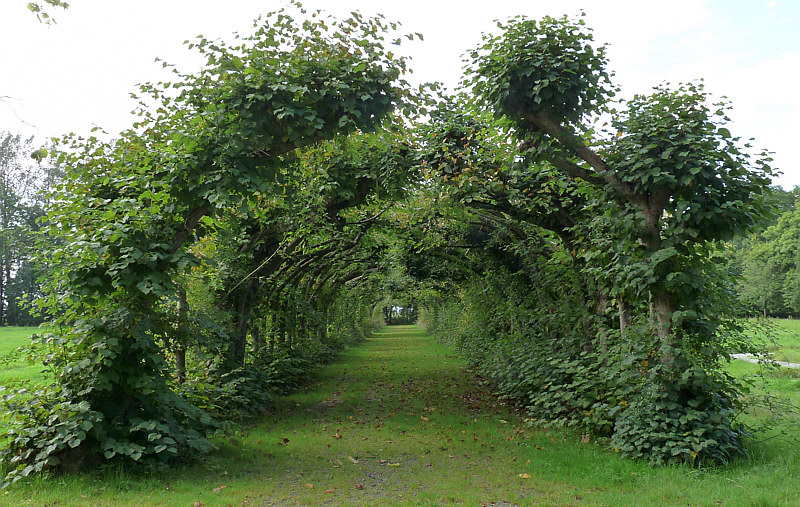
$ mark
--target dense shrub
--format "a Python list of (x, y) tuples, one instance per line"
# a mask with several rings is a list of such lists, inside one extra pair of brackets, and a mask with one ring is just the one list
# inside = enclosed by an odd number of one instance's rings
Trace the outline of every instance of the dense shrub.
[[(491, 271), (424, 313), (424, 325), (440, 339), (459, 347), (470, 361), (490, 380), (499, 393), (525, 408), (531, 424), (539, 426), (564, 426), (608, 440), (611, 447), (627, 456), (644, 459), (654, 463), (690, 462), (725, 462), (742, 452), (746, 430), (735, 422), (742, 387), (721, 370), (710, 349), (705, 349), (712, 357), (696, 354), (680, 357), (685, 366), (676, 377), (674, 367), (667, 368), (654, 361), (655, 339), (650, 321), (643, 315), (633, 322), (623, 337), (607, 315), (599, 315), (581, 301), (592, 300), (579, 284), (570, 283), (569, 270), (553, 270), (551, 283), (544, 285), (531, 283), (527, 276), (495, 266)], [(717, 348), (737, 345), (719, 343)]]

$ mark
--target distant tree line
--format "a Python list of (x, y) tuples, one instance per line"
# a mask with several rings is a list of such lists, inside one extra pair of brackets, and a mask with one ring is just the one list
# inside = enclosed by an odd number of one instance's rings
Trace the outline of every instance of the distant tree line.
[(800, 196), (800, 187), (796, 187), (790, 192), (777, 187), (774, 190), (775, 207), (777, 212), (773, 220), (764, 228), (734, 243), (734, 249), (731, 267), (734, 272), (741, 275), (738, 293), (740, 301), (745, 304), (752, 314), (759, 314), (766, 317), (800, 317), (800, 211), (797, 206), (797, 200)]
[(383, 308), (384, 322), (388, 325), (408, 325), (416, 323), (419, 315), (418, 308), (412, 303), (405, 305), (388, 305)]
[(0, 132), (0, 326), (23, 326), (40, 324), (41, 319), (30, 312), (24, 303), (40, 295), (37, 269), (33, 266), (32, 257), (38, 244), (39, 219), (43, 216), (48, 198), (43, 191), (53, 187), (61, 176), (55, 167), (38, 164), (31, 156), (34, 152), (31, 138), (26, 139), (18, 134)]

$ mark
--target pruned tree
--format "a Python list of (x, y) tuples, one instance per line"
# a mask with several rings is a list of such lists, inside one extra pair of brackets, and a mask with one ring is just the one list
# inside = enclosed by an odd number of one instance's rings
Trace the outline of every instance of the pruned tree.
[(207, 66), (196, 75), (176, 73), (176, 82), (144, 85), (140, 121), (113, 143), (67, 136), (60, 145), (60, 159), (67, 167), (67, 180), (56, 197), (58, 206), (49, 214), (48, 233), (65, 241), (58, 250), (45, 254), (54, 267), (49, 287), (51, 296), (41, 302), (55, 316), (56, 331), (40, 338), (43, 347), (56, 349), (50, 361), (56, 381), (35, 396), (39, 403), (12, 403), (17, 419), (4, 455), (11, 468), (9, 481), (69, 462), (80, 466), (116, 459), (133, 462), (172, 462), (212, 448), (205, 435), (211, 422), (208, 416), (177, 393), (171, 383), (171, 368), (160, 345), (173, 331), (174, 316), (163, 303), (177, 298), (176, 276), (199, 261), (188, 246), (213, 225), (214, 218), (226, 210), (252, 207), (260, 199), (267, 200), (297, 150), (340, 135), (375, 129), (410, 93), (401, 77), (407, 62), (384, 48), (387, 36), (396, 26), (379, 18), (364, 18), (357, 13), (342, 21), (314, 14), (299, 23), (283, 9), (257, 22), (254, 33), (231, 46), (201, 38), (192, 44), (207, 60)]
[[(709, 261), (718, 242), (755, 227), (767, 212), (766, 198), (772, 170), (766, 153), (754, 154), (725, 128), (727, 103), (713, 103), (701, 84), (659, 85), (650, 95), (636, 95), (619, 111), (607, 107), (615, 92), (608, 72), (604, 46), (594, 47), (592, 34), (582, 20), (544, 18), (539, 21), (516, 18), (502, 25), (503, 34), (487, 38), (472, 54), (464, 83), (475, 95), (475, 104), (507, 120), (507, 135), (518, 140), (522, 157), (555, 169), (568, 178), (594, 186), (613, 200), (629, 225), (618, 243), (629, 263), (619, 271), (630, 291), (650, 301), (655, 351), (649, 369), (649, 387), (641, 395), (641, 405), (626, 412), (628, 418), (618, 424), (615, 441), (625, 452), (655, 459), (692, 461), (700, 454), (722, 460), (741, 446), (730, 426), (735, 390), (720, 398), (708, 391), (709, 382), (724, 392), (725, 377), (714, 385), (703, 368), (725, 355), (716, 334), (720, 319), (708, 306), (704, 294), (712, 283), (707, 274), (714, 271)], [(678, 435), (694, 426), (669, 414), (693, 412), (696, 405), (709, 403), (722, 399), (702, 413), (704, 432), (716, 424), (722, 428), (712, 436), (686, 442)], [(612, 115), (610, 133), (594, 132), (591, 120), (604, 113)], [(661, 423), (657, 430), (647, 430), (654, 417)], [(647, 446), (628, 443), (633, 435)]]

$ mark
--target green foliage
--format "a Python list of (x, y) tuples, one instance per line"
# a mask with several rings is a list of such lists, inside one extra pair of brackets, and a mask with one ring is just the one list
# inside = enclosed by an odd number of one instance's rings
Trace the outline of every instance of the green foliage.
[(582, 307), (583, 289), (570, 278), (578, 273), (567, 268), (549, 270), (547, 282), (534, 283), (523, 274), (512, 274), (497, 265), (479, 282), (460, 292), (458, 298), (436, 308), (427, 320), (429, 328), (441, 339), (452, 340), (496, 387), (501, 393), (527, 409), (530, 421), (538, 426), (566, 426), (606, 437), (612, 433), (615, 419), (627, 403), (636, 383), (636, 370), (622, 364), (630, 344), (620, 344), (618, 335), (603, 328), (603, 320), (575, 310)]
[(68, 3), (62, 0), (44, 0), (43, 4), (38, 2), (28, 2), (27, 7), (31, 12), (35, 13), (39, 21), (46, 24), (56, 23), (55, 19), (48, 10), (51, 7), (59, 7), (65, 9), (69, 7)]
[(43, 192), (51, 189), (60, 177), (60, 171), (46, 159), (37, 164), (31, 161), (29, 156), (33, 150), (32, 139), (24, 139), (19, 135), (4, 132), (0, 132), (0, 325), (22, 326), (36, 325), (42, 322), (40, 317), (29, 312), (29, 301), (41, 294), (38, 279), (41, 269), (35, 268), (32, 257), (37, 250), (48, 246), (46, 241), (39, 236), (40, 220), (43, 215), (47, 200)]
[[(648, 95), (634, 96), (620, 112), (606, 102), (612, 96), (603, 48), (595, 49), (581, 21), (546, 18), (538, 23), (519, 18), (473, 53), (464, 83), (473, 90), (476, 106), (501, 120), (496, 127), (520, 143), (517, 159), (533, 165), (531, 173), (557, 172), (565, 183), (551, 186), (561, 192), (558, 208), (534, 207), (507, 190), (508, 203), (491, 220), (504, 224), (511, 218), (554, 231), (563, 243), (563, 260), (586, 260), (585, 269), (573, 276), (584, 292), (584, 316), (608, 317), (610, 303), (617, 303), (621, 343), (607, 343), (607, 351), (629, 342), (632, 350), (650, 349), (645, 362), (658, 365), (664, 378), (693, 377), (695, 366), (712, 380), (710, 389), (722, 400), (708, 406), (709, 417), (701, 423), (709, 432), (713, 424), (722, 424), (725, 438), (709, 439), (712, 452), (698, 444), (711, 461), (735, 453), (741, 445), (725, 410), (734, 404), (737, 393), (719, 374), (719, 362), (729, 351), (724, 323), (727, 316), (720, 305), (732, 288), (719, 265), (725, 262), (719, 242), (759, 227), (770, 211), (769, 185), (772, 172), (767, 153), (754, 153), (725, 127), (727, 103), (711, 103), (701, 84), (661, 85)], [(696, 408), (692, 396), (706, 402), (702, 390), (676, 383), (656, 384), (645, 369), (629, 403), (641, 396), (652, 402), (649, 389), (663, 394), (688, 415)], [(624, 432), (641, 437), (650, 423), (643, 417), (628, 417)], [(587, 120), (606, 111), (612, 115), (610, 132), (597, 132)], [(576, 326), (564, 326), (559, 341), (565, 343), (572, 361), (583, 351), (569, 344)], [(636, 448), (657, 461), (670, 461), (663, 446), (648, 440), (649, 449)], [(632, 318), (649, 322), (644, 331), (629, 334)], [(529, 242), (529, 235), (508, 225), (514, 239)], [(551, 268), (521, 264), (530, 272), (549, 272)], [(666, 421), (661, 429), (666, 433), (682, 430)], [(558, 386), (574, 389), (566, 378), (557, 377)], [(495, 196), (481, 201), (479, 207), (499, 202)], [(614, 368), (603, 368), (604, 373), (614, 379)], [(596, 335), (610, 323), (599, 323)], [(688, 460), (682, 451), (678, 460)]]
[[(6, 481), (15, 481), (31, 472), (48, 468), (96, 466), (100, 460), (127, 461), (146, 464), (183, 461), (213, 448), (205, 436), (213, 426), (210, 417), (170, 390), (163, 372), (165, 365), (149, 333), (153, 322), (117, 309), (112, 322), (108, 316), (88, 329), (74, 330), (76, 337), (69, 340), (62, 334), (49, 333), (40, 337), (41, 347), (50, 350), (43, 358), (53, 370), (56, 382), (39, 388), (31, 393), (24, 389), (5, 397), (4, 406), (14, 415), (7, 433), (9, 443), (1, 457), (11, 467)], [(124, 337), (129, 341), (127, 348), (121, 345), (122, 338), (111, 333), (119, 329), (133, 329), (138, 333)]]
[(772, 225), (761, 231), (738, 243), (733, 259), (733, 264), (742, 274), (743, 278), (738, 291), (740, 299), (749, 306), (751, 311), (766, 316), (784, 316), (800, 314), (800, 279), (798, 275), (797, 259), (800, 248), (800, 216), (794, 206), (779, 216)]
[[(743, 428), (734, 426), (734, 420), (739, 411), (737, 400), (741, 397), (740, 386), (729, 377), (706, 373), (699, 365), (682, 368), (680, 376), (676, 377), (672, 365), (656, 365), (649, 369), (647, 380), (625, 411), (616, 421), (610, 445), (626, 456), (646, 460), (652, 464), (691, 463), (727, 463), (736, 457), (744, 454), (743, 436), (748, 434)], [(674, 351), (676, 357), (680, 358), (681, 351)]]
[(232, 370), (222, 369), (217, 365), (211, 365), (200, 375), (194, 375), (185, 383), (180, 388), (182, 394), (194, 405), (213, 415), (216, 419), (224, 421), (236, 421), (262, 414), (272, 408), (272, 372), (250, 366), (240, 367)]
[[(481, 46), (470, 54), (471, 61), (464, 84), (473, 88), (474, 93), (487, 101), (497, 114), (516, 117), (526, 112), (536, 113), (546, 111), (559, 121), (577, 125), (587, 116), (591, 115), (614, 95), (606, 68), (605, 46), (594, 47), (591, 31), (582, 20), (572, 21), (565, 16), (561, 18), (544, 17), (539, 21), (518, 17), (497, 25), (503, 30), (500, 36), (485, 37)], [(516, 121), (514, 127), (529, 131), (529, 123)]]
[[(8, 405), (16, 414), (4, 460), (13, 466), (8, 480), (50, 467), (64, 467), (64, 452), (79, 453), (78, 466), (113, 460), (131, 464), (187, 460), (211, 448), (206, 435), (215, 428), (205, 408), (215, 412), (265, 406), (273, 386), (293, 387), (308, 370), (304, 361), (277, 361), (255, 367), (244, 364), (247, 324), (257, 287), (252, 276), (272, 258), (277, 260), (264, 278), (269, 290), (260, 296), (270, 303), (299, 302), (303, 291), (288, 284), (298, 276), (311, 291), (318, 280), (302, 278), (321, 249), (303, 250), (300, 259), (292, 258), (296, 245), (317, 239), (312, 235), (291, 237), (279, 219), (280, 192), (294, 179), (295, 151), (342, 134), (373, 131), (410, 94), (402, 78), (406, 63), (384, 48), (385, 37), (396, 25), (357, 14), (343, 21), (313, 15), (298, 23), (283, 9), (257, 22), (254, 33), (231, 46), (202, 38), (188, 45), (206, 57), (206, 67), (196, 75), (176, 73), (175, 83), (144, 84), (139, 123), (112, 142), (66, 136), (56, 151), (68, 174), (63, 184), (53, 192), (46, 230), (62, 244), (41, 254), (41, 262), (50, 266), (47, 296), (39, 301), (40, 308), (54, 318), (52, 335), (43, 338), (56, 383), (34, 396), (38, 403), (26, 404), (27, 392)], [(186, 348), (201, 346), (225, 355), (218, 372), (194, 396), (204, 407), (193, 405), (174, 384), (184, 373), (176, 364), (186, 360)], [(221, 291), (216, 300), (230, 310), (231, 319), (217, 314), (193, 336), (188, 301), (202, 302), (198, 310), (212, 306), (206, 297), (179, 297), (178, 280), (196, 291), (204, 278)], [(336, 200), (355, 185), (382, 177), (370, 167), (338, 168)], [(288, 348), (302, 345), (307, 322), (285, 309), (278, 315), (289, 333)], [(220, 225), (234, 226), (220, 248), (189, 248), (196, 239), (214, 233)], [(357, 242), (364, 232), (356, 228), (333, 240)], [(358, 148), (359, 153), (377, 153), (376, 147), (392, 146), (374, 141)], [(334, 209), (363, 204), (365, 194)], [(399, 153), (392, 147), (382, 152), (389, 158)], [(76, 431), (92, 423), (86, 437)], [(346, 265), (347, 257), (339, 257), (335, 266)], [(275, 258), (279, 246), (285, 246), (284, 255)], [(327, 360), (331, 348), (319, 347)], [(331, 300), (341, 292), (333, 288)], [(209, 276), (214, 267), (224, 268)]]
[(605, 317), (588, 313), (581, 307), (587, 295), (581, 291), (577, 270), (549, 268), (547, 282), (532, 283), (521, 274), (515, 275), (495, 266), (483, 279), (461, 289), (449, 302), (438, 306), (426, 318), (426, 324), (440, 339), (456, 344), (504, 396), (527, 409), (529, 423), (539, 426), (567, 426), (598, 437), (610, 438), (611, 445), (626, 456), (644, 459), (655, 464), (682, 462), (695, 463), (725, 463), (742, 454), (747, 429), (736, 422), (747, 386), (722, 371), (718, 354), (752, 349), (745, 331), (721, 322), (715, 332), (721, 336), (711, 342), (684, 340), (693, 353), (689, 359), (680, 351), (674, 352), (683, 367), (655, 362), (654, 351), (658, 345), (647, 322), (640, 322), (628, 328), (624, 335), (610, 328)]
[[(650, 95), (633, 97), (619, 113), (609, 106), (613, 95), (605, 55), (581, 20), (514, 18), (473, 52), (464, 83), (472, 93), (448, 99), (415, 96), (403, 78), (407, 63), (386, 48), (397, 25), (357, 14), (339, 21), (293, 4), (256, 22), (253, 33), (230, 44), (201, 38), (186, 44), (206, 58), (206, 67), (196, 74), (174, 73), (174, 81), (142, 85), (138, 122), (112, 142), (66, 136), (54, 152), (69, 176), (49, 195), (53, 203), (44, 227), (60, 246), (41, 251), (40, 262), (50, 268), (39, 309), (53, 318), (51, 333), (38, 338), (34, 348), (52, 371), (54, 383), (37, 393), (21, 392), (5, 402), (15, 414), (4, 459), (12, 468), (8, 480), (75, 462), (79, 466), (182, 462), (210, 449), (209, 435), (226, 421), (261, 414), (272, 406), (272, 396), (294, 390), (345, 347), (366, 338), (380, 324), (382, 307), (398, 305), (419, 308), (422, 322), (460, 347), (497, 388), (524, 407), (534, 424), (567, 426), (612, 440), (622, 453), (660, 463), (722, 461), (742, 450), (741, 432), (733, 423), (741, 387), (719, 367), (732, 351), (753, 351), (728, 313), (734, 313), (723, 242), (757, 226), (768, 210), (769, 159), (753, 153), (725, 128), (727, 104), (711, 104), (701, 85), (659, 86)], [(588, 120), (611, 111), (611, 132), (597, 133)], [(783, 289), (790, 305), (795, 291), (790, 276)], [(425, 125), (413, 124), (419, 112), (429, 113)]]
[(626, 109), (612, 119), (612, 128), (618, 133), (608, 149), (606, 160), (635, 193), (667, 192), (670, 197), (665, 206), (665, 217), (662, 221), (662, 240), (680, 249), (690, 241), (728, 240), (759, 225), (769, 213), (769, 185), (773, 171), (767, 164), (769, 160), (765, 152), (754, 159), (725, 126), (730, 105), (725, 102), (713, 103), (701, 83), (680, 84), (675, 89), (661, 84), (648, 95), (638, 95), (626, 103)]
[[(266, 365), (263, 370), (267, 376), (267, 387), (268, 391), (278, 394), (288, 394), (294, 391), (309, 379), (311, 373), (316, 366), (316, 363), (310, 359), (292, 351), (287, 351), (286, 353), (271, 357), (259, 358), (259, 361), (263, 361)], [(329, 360), (331, 358), (327, 357), (323, 359)]]

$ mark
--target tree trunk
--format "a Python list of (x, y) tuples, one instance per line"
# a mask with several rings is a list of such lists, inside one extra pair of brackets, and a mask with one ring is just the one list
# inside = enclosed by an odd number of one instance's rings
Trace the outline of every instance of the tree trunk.
[[(0, 325), (9, 325), (8, 318), (8, 314), (11, 307), (11, 303), (9, 293), (11, 285), (11, 273), (12, 261), (15, 257), (15, 253), (11, 244), (9, 244), (6, 253), (7, 253), (5, 261), (4, 270), (0, 280)], [(8, 240), (9, 242), (13, 241), (9, 234)]]
[(233, 336), (228, 356), (233, 368), (244, 366), (245, 360), (248, 327), (252, 304), (251, 300), (251, 296), (254, 289), (254, 282), (251, 278), (240, 291), (236, 307), (238, 320), (235, 334)]
[(251, 329), (253, 344), (256, 351), (260, 350), (263, 344), (261, 332), (261, 326), (257, 324)]
[(620, 332), (623, 336), (625, 334), (627, 329), (630, 325), (630, 308), (627, 302), (621, 298), (618, 299), (619, 317), (619, 324)]
[(292, 303), (290, 307), (292, 311), (291, 314), (287, 319), (287, 348), (292, 349), (294, 345), (295, 338), (297, 333), (297, 320), (296, 307)]
[(287, 318), (284, 312), (281, 312), (279, 320), (278, 339), (278, 343), (283, 346), (286, 342), (287, 332), (287, 321), (286, 323)]
[[(181, 339), (175, 343), (175, 348), (176, 376), (179, 383), (184, 383), (186, 378), (186, 345)], [(178, 293), (178, 325), (180, 330), (183, 331), (186, 325), (188, 313), (188, 303), (185, 289), (179, 286)], [(182, 332), (178, 334), (182, 338), (186, 335)]]
[(328, 332), (330, 317), (330, 310), (327, 306), (323, 311), (323, 317), (322, 328), (321, 330), (322, 334), (321, 339), (326, 343), (328, 339)]
[[(4, 277), (0, 275), (0, 326), (5, 325), (4, 319), (5, 313), (4, 315), (5, 301), (5, 286)], [(0, 261), (6, 260), (0, 258)]]
[(663, 289), (654, 289), (651, 293), (657, 335), (661, 346), (661, 357), (660, 359), (663, 364), (671, 364), (675, 358), (671, 348), (677, 346), (680, 338), (677, 333), (673, 332), (672, 325), (672, 316), (677, 309), (674, 297)]

